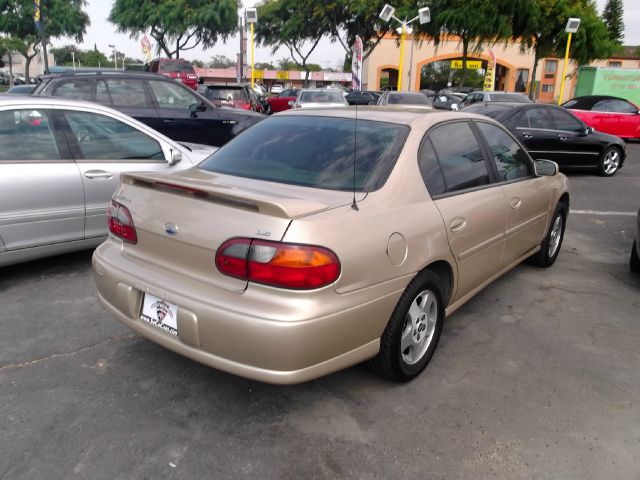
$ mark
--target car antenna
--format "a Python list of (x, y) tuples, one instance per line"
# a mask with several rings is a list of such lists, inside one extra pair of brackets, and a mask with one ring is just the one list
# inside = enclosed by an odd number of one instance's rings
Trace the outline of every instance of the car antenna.
[(358, 110), (358, 106), (356, 103), (355, 107), (354, 130), (354, 143), (353, 166), (353, 200), (351, 208), (359, 212), (359, 208), (356, 202), (356, 165), (357, 143), (357, 130)]

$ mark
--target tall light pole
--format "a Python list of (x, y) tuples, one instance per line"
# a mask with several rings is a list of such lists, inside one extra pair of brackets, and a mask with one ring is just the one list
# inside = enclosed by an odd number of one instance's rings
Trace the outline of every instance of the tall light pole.
[(403, 66), (404, 56), (404, 44), (408, 26), (416, 20), (419, 20), (421, 24), (429, 23), (431, 19), (429, 7), (425, 7), (418, 10), (418, 16), (417, 16), (410, 20), (401, 20), (394, 16), (395, 8), (386, 3), (379, 15), (379, 16), (384, 22), (388, 22), (393, 19), (401, 24), (400, 55), (398, 73), (397, 90), (401, 92), (402, 86)]
[(251, 54), (251, 87), (253, 88), (255, 85), (254, 60), (254, 25), (257, 21), (257, 8), (246, 8), (245, 14), (246, 22), (250, 24), (250, 32)]
[(569, 18), (566, 25), (565, 30), (568, 34), (568, 36), (565, 55), (562, 75), (560, 92), (558, 100), (558, 105), (561, 105), (563, 99), (566, 76), (566, 71), (572, 36), (573, 33), (577, 32), (581, 21), (580, 18)]
[(110, 44), (108, 45), (111, 49), (112, 47), (112, 56), (114, 60), (114, 66), (116, 70), (118, 69), (117, 64), (117, 59), (115, 45)]

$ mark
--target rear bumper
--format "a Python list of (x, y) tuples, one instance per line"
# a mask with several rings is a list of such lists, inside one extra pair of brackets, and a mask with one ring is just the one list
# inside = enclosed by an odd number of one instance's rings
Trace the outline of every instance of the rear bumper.
[[(376, 355), (379, 349), (379, 338), (404, 288), (398, 290), (386, 288), (384, 296), (378, 287), (346, 295), (338, 294), (331, 288), (307, 293), (310, 298), (302, 297), (299, 292), (290, 294), (290, 298), (283, 300), (281, 291), (264, 287), (249, 288), (243, 292), (235, 292), (213, 287), (206, 298), (194, 298), (186, 282), (174, 277), (172, 273), (154, 271), (153, 267), (136, 264), (121, 254), (116, 242), (107, 240), (93, 255), (93, 269), (101, 303), (117, 319), (145, 337), (175, 352), (209, 366), (240, 376), (269, 383), (292, 384), (307, 381), (359, 363)], [(144, 292), (148, 292), (178, 306), (177, 324), (178, 336), (172, 335), (143, 321), (139, 317)], [(171, 292), (161, 285), (171, 285)], [(267, 312), (279, 312), (274, 316)]]

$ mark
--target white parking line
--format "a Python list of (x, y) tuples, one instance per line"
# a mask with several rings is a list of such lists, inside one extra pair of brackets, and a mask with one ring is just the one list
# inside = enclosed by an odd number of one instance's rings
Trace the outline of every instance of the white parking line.
[(583, 210), (570, 210), (570, 214), (585, 215), (589, 215), (612, 216), (636, 216), (638, 212), (631, 212), (609, 211), (605, 211)]

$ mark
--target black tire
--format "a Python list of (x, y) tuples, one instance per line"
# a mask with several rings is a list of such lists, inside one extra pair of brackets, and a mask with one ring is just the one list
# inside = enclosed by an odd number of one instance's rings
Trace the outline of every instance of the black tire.
[(635, 242), (634, 240), (630, 257), (630, 269), (631, 271), (636, 273), (640, 273), (640, 258), (638, 257), (636, 240)]
[[(566, 206), (560, 202), (556, 208), (549, 226), (549, 229), (542, 242), (540, 250), (530, 258), (530, 263), (543, 268), (547, 268), (554, 264), (561, 249), (563, 239), (566, 226), (566, 220), (567, 216), (566, 211)], [(554, 252), (550, 253), (550, 244), (554, 229), (554, 226), (558, 217), (560, 217), (562, 222), (561, 227), (559, 242)]]
[[(600, 176), (609, 177), (615, 175), (620, 168), (620, 164), (622, 160), (622, 153), (620, 149), (614, 146), (610, 146), (605, 149), (602, 153), (598, 165), (598, 173)], [(610, 163), (608, 163), (609, 156), (616, 156), (617, 160), (617, 166), (609, 168)]]
[[(424, 270), (411, 281), (400, 298), (381, 337), (380, 350), (376, 357), (369, 361), (369, 366), (371, 370), (380, 375), (398, 381), (410, 381), (422, 372), (430, 361), (435, 351), (441, 335), (445, 312), (442, 291), (439, 277), (434, 273), (428, 270)], [(424, 298), (432, 298), (428, 296), (433, 293), (433, 298), (437, 303), (434, 310), (435, 316), (433, 334), (428, 342), (428, 347), (415, 363), (411, 364), (406, 361), (401, 350), (401, 340), (403, 332), (406, 328), (406, 322), (409, 314), (409, 310), (415, 299), (428, 292)], [(420, 340), (420, 330), (416, 328), (413, 335), (417, 332), (417, 339)]]

